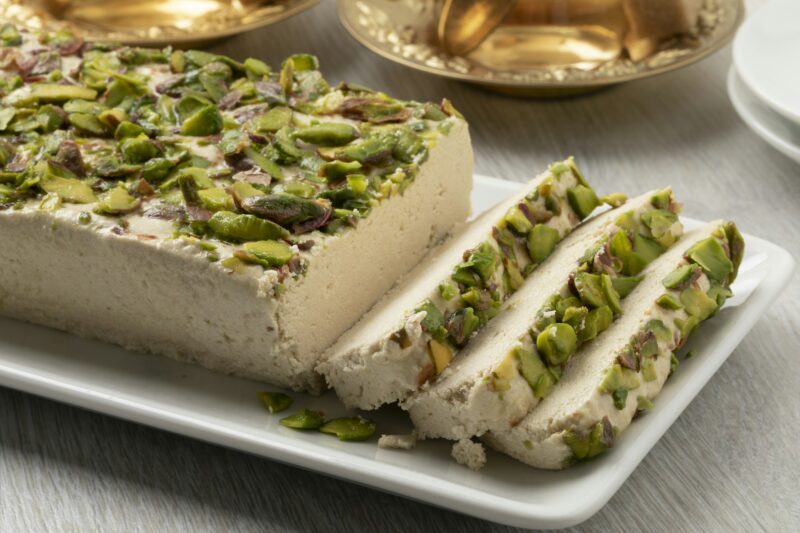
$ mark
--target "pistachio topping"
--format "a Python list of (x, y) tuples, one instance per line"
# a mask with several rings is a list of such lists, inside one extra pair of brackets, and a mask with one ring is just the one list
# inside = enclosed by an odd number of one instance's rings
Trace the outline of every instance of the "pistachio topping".
[[(47, 194), (47, 208), (60, 209), (62, 204), (89, 204), (89, 211), (102, 215), (101, 223), (123, 227), (130, 218), (155, 214), (173, 223), (174, 236), (187, 235), (231, 244), (213, 252), (221, 266), (233, 264), (231, 257), (283, 272), (280, 279), (301, 275), (304, 250), (293, 247), (300, 235), (320, 232), (320, 238), (346, 232), (384, 200), (402, 193), (414, 180), (429, 151), (459, 118), (449, 102), (438, 104), (398, 100), (358, 86), (330, 86), (321, 75), (316, 57), (296, 53), (275, 70), (254, 57), (241, 61), (205, 51), (139, 48), (106, 43), (86, 43), (66, 32), (33, 34), (5, 23), (0, 28), (4, 57), (0, 78), (0, 209), (29, 205), (38, 209)], [(247, 242), (273, 242), (265, 252), (263, 244), (248, 247)]]
[(258, 394), (261, 402), (270, 413), (275, 413), (283, 411), (289, 408), (293, 404), (293, 399), (284, 393), (264, 391)]
[[(567, 200), (568, 191), (579, 186), (591, 191), (571, 158), (550, 168), (550, 172), (537, 187), (508, 210), (492, 229), (491, 236), (463, 253), (463, 260), (453, 270), (449, 278), (441, 281), (435, 295), (417, 305), (394, 333), (392, 338), (407, 339), (406, 322), (421, 312), (425, 312), (421, 325), (428, 342), (429, 368), (434, 370), (424, 372), (425, 380), (435, 378), (466, 343), (498, 313), (502, 303), (521, 287), (526, 277), (551, 254), (557, 244), (583, 217), (574, 211)], [(412, 137), (394, 133), (391, 142), (395, 151), (397, 147), (406, 144), (402, 149), (408, 155), (419, 151)], [(328, 163), (322, 167), (327, 178), (339, 175), (342, 164), (338, 162), (335, 167)], [(377, 139), (375, 146), (383, 146), (384, 140)], [(403, 349), (412, 345), (397, 342)], [(352, 161), (360, 166), (354, 168), (360, 170), (362, 162)]]
[(324, 416), (322, 412), (309, 409), (302, 409), (302, 410), (292, 415), (283, 418), (279, 421), (283, 426), (294, 429), (319, 429), (324, 423)]

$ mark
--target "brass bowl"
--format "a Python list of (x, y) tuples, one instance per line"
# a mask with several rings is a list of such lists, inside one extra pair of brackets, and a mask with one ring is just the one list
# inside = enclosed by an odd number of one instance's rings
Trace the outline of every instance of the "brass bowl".
[(199, 46), (225, 37), (272, 24), (299, 13), (317, 4), (319, 0), (139, 0), (135, 1), (125, 0), (0, 0), (0, 20), (35, 31), (45, 28), (52, 30), (64, 28), (75, 31), (89, 41), (115, 41), (133, 45), (159, 46), (170, 45), (181, 47)]
[(638, 62), (620, 58), (601, 63), (594, 68), (578, 68), (566, 66), (540, 66), (533, 68), (502, 67), (502, 57), (493, 62), (485, 50), (472, 52), (464, 56), (450, 56), (439, 46), (436, 34), (438, 12), (436, 3), (429, 0), (338, 0), (338, 15), (343, 25), (354, 38), (370, 50), (390, 60), (427, 73), (477, 84), (499, 92), (518, 96), (555, 97), (581, 94), (619, 83), (645, 78), (684, 67), (701, 60), (719, 49), (731, 40), (744, 16), (743, 0), (707, 0), (701, 16), (698, 35), (690, 37), (676, 38), (663, 45), (658, 53)]

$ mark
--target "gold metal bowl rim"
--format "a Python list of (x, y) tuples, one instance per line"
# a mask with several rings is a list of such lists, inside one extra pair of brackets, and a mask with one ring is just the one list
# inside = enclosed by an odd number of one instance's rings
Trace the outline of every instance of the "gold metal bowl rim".
[(384, 49), (362, 36), (351, 23), (345, 12), (345, 3), (369, 0), (337, 0), (337, 15), (341, 23), (352, 37), (362, 45), (380, 56), (413, 69), (446, 78), (478, 84), (488, 88), (492, 87), (514, 89), (558, 88), (575, 89), (607, 86), (664, 74), (688, 66), (705, 58), (717, 51), (730, 42), (744, 19), (745, 11), (744, 0), (726, 0), (736, 9), (734, 21), (727, 31), (694, 51), (666, 64), (633, 73), (579, 80), (562, 81), (556, 80), (545, 80), (536, 82), (497, 80), (430, 66), (408, 59)]

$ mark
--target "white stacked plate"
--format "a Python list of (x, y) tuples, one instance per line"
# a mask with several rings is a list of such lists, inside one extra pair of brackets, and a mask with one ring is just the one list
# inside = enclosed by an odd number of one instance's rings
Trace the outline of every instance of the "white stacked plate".
[(728, 76), (728, 92), (734, 106), (744, 122), (769, 144), (796, 161), (800, 162), (800, 0), (772, 0), (749, 17), (736, 36), (733, 47), (734, 61)]

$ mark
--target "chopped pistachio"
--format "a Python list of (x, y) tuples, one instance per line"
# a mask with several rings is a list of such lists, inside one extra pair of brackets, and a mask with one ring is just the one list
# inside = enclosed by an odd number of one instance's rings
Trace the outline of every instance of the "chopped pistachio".
[(437, 341), (436, 339), (433, 339), (428, 342), (428, 348), (431, 360), (433, 361), (435, 375), (440, 375), (447, 367), (450, 363), (453, 357), (453, 352), (447, 345)]
[(141, 203), (141, 199), (131, 196), (124, 187), (118, 186), (111, 189), (101, 197), (94, 210), (97, 214), (117, 215), (129, 213), (137, 209)]
[(536, 224), (528, 234), (527, 241), (527, 245), (530, 257), (533, 262), (538, 264), (542, 262), (552, 253), (560, 239), (558, 231), (553, 228), (540, 224)]
[(599, 203), (606, 204), (614, 208), (619, 207), (627, 201), (627, 197), (624, 193), (619, 192), (599, 197)]
[(304, 409), (294, 414), (280, 419), (280, 425), (294, 429), (319, 429), (324, 423), (324, 416), (322, 412), (308, 409)]
[(715, 238), (710, 237), (695, 244), (687, 251), (686, 256), (701, 266), (711, 280), (718, 282), (724, 282), (734, 270), (733, 264), (720, 244)]
[(596, 195), (592, 189), (584, 185), (577, 185), (567, 191), (567, 198), (571, 206), (579, 218), (583, 219), (589, 216), (594, 209), (599, 205), (599, 201)]
[(282, 128), (290, 125), (293, 113), (291, 108), (281, 106), (273, 108), (256, 118), (254, 125), (257, 132), (276, 132)]
[(189, 136), (203, 136), (212, 135), (220, 132), (223, 125), (222, 117), (215, 105), (208, 105), (196, 111), (183, 121), (181, 128), (181, 134)]
[(269, 268), (281, 266), (289, 262), (294, 254), (290, 246), (281, 241), (269, 240), (260, 240), (258, 241), (248, 242), (243, 245), (243, 250), (235, 254), (236, 257), (246, 262), (257, 263)]
[(670, 294), (662, 294), (656, 301), (657, 304), (662, 307), (671, 310), (677, 310), (682, 308), (682, 305), (679, 299)]
[(637, 398), (637, 409), (641, 411), (649, 410), (653, 408), (653, 402), (644, 395), (638, 395)]
[(700, 289), (696, 287), (688, 287), (680, 293), (680, 301), (686, 312), (701, 321), (709, 317), (717, 310), (717, 303), (715, 299), (711, 298), (704, 292)]
[(355, 417), (337, 418), (324, 423), (319, 429), (320, 432), (328, 434), (335, 435), (340, 441), (364, 441), (369, 439), (375, 432), (377, 428), (375, 423), (360, 416)]
[(687, 286), (696, 275), (700, 267), (693, 264), (687, 264), (678, 268), (667, 276), (664, 279), (662, 283), (667, 289), (679, 289)]
[(545, 357), (550, 365), (558, 365), (566, 361), (575, 351), (577, 344), (577, 336), (574, 329), (570, 325), (562, 323), (556, 323), (548, 326), (537, 336), (536, 341), (537, 348)]
[(357, 138), (359, 134), (357, 129), (349, 124), (341, 123), (326, 122), (297, 129), (293, 133), (294, 137), (308, 143), (323, 146), (329, 146), (336, 147), (345, 145)]
[(587, 435), (581, 435), (572, 430), (565, 431), (562, 438), (572, 451), (575, 460), (581, 461), (589, 459), (604, 452), (614, 444), (615, 432), (609, 421), (608, 417), (604, 417), (602, 421), (598, 422)]
[(33, 83), (15, 90), (6, 97), (6, 102), (11, 105), (17, 107), (26, 107), (37, 104), (48, 103), (62, 103), (67, 101), (76, 99), (85, 100), (95, 100), (97, 96), (97, 91), (77, 85), (70, 85), (39, 83)]
[(291, 406), (293, 402), (293, 399), (284, 393), (264, 391), (259, 393), (259, 397), (265, 408), (269, 410), (270, 413), (275, 413), (283, 411)]
[(268, 240), (287, 237), (288, 232), (273, 222), (247, 214), (238, 214), (228, 211), (218, 211), (209, 219), (208, 223), (211, 230), (222, 239), (250, 241)]
[(330, 206), (324, 203), (324, 201), (307, 199), (289, 194), (270, 194), (268, 195), (249, 196), (240, 200), (241, 208), (247, 212), (272, 221), (282, 226), (287, 227), (303, 222), (330, 216)]

